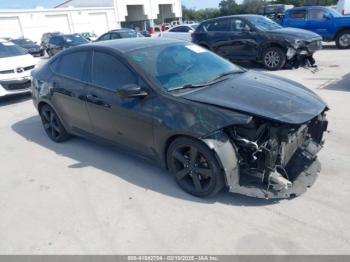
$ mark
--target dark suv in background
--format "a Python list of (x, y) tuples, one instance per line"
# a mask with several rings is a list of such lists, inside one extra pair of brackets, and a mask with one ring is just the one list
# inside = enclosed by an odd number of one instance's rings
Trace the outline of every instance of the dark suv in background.
[(49, 39), (46, 50), (48, 54), (50, 57), (63, 50), (64, 49), (83, 44), (89, 43), (89, 41), (79, 34), (67, 34), (65, 35), (59, 35), (53, 36)]
[(307, 65), (312, 65), (316, 62), (313, 58), (314, 52), (322, 48), (321, 42), (322, 38), (317, 34), (309, 31), (295, 28), (284, 28), (268, 18), (258, 15), (236, 15), (232, 16), (222, 17), (205, 21), (200, 24), (192, 35), (192, 41), (197, 44), (217, 53), (226, 58), (234, 60), (247, 60), (260, 62), (269, 70), (278, 70), (284, 67), (297, 67)]

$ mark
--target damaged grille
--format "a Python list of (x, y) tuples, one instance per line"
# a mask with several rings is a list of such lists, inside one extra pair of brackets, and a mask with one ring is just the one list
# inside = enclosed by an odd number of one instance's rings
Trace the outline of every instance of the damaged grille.
[(268, 189), (278, 191), (289, 189), (294, 181), (303, 169), (305, 169), (316, 157), (316, 155), (322, 146), (322, 139), (324, 131), (327, 129), (327, 121), (324, 115), (322, 114), (305, 124), (297, 126), (284, 124), (268, 123), (257, 120), (252, 121), (249, 125), (229, 128), (228, 132), (237, 150), (240, 172), (239, 182), (241, 186), (264, 186)]
[(307, 44), (307, 49), (312, 52), (314, 52), (321, 49), (322, 48), (322, 44), (320, 40), (319, 42), (318, 40), (316, 41), (312, 41), (311, 43)]

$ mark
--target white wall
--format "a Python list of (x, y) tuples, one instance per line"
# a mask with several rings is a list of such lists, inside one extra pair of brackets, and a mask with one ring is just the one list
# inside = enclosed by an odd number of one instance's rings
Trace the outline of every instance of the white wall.
[(77, 8), (43, 9), (36, 9), (22, 10), (18, 9), (14, 10), (0, 10), (0, 37), (26, 37), (38, 42), (40, 42), (42, 34), (46, 32), (50, 32), (59, 31), (63, 33), (69, 33), (94, 32), (99, 35), (111, 29), (120, 28), (120, 23), (116, 18), (114, 7), (109, 7), (99, 8), (95, 7), (93, 8)]
[(145, 14), (148, 19), (157, 19), (160, 12), (159, 8), (159, 4), (168, 4), (172, 5), (172, 13), (174, 13), (176, 17), (182, 17), (182, 7), (181, 0), (72, 0), (60, 6), (59, 8), (63, 8), (71, 6), (78, 7), (84, 7), (88, 6), (92, 7), (105, 6), (114, 6), (116, 13), (117, 19), (120, 21), (125, 21), (125, 17), (128, 16), (127, 5), (143, 5)]

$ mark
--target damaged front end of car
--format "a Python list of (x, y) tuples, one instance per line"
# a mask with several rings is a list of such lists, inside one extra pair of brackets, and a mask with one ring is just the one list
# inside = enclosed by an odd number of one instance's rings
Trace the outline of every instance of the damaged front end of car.
[(315, 59), (313, 58), (313, 54), (317, 51), (322, 49), (322, 45), (321, 38), (319, 39), (314, 39), (310, 41), (295, 40), (293, 43), (289, 43), (286, 53), (287, 62), (285, 67), (288, 68), (311, 67), (317, 67), (315, 63), (316, 63)]
[(224, 171), (227, 185), (230, 192), (237, 193), (254, 197), (273, 199), (292, 198), (305, 192), (315, 181), (320, 170), (320, 164), (317, 159), (317, 154), (324, 144), (323, 135), (327, 128), (328, 123), (326, 117), (326, 108), (321, 114), (306, 123), (299, 125), (286, 124), (267, 120), (260, 118), (253, 118), (249, 124), (229, 126), (202, 138), (207, 145), (216, 152)]

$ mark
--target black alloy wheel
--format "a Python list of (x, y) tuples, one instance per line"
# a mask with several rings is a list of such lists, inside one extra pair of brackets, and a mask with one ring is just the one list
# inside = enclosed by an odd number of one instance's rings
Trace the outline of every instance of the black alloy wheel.
[(283, 68), (286, 62), (286, 56), (282, 49), (281, 49), (277, 47), (269, 47), (271, 48), (267, 48), (263, 53), (263, 57), (262, 58), (264, 67), (269, 70), (279, 70)]
[(52, 108), (48, 105), (44, 105), (40, 110), (40, 114), (43, 126), (47, 134), (51, 140), (58, 143), (66, 141), (69, 137), (69, 135), (63, 126), (60, 120), (57, 115)]
[(203, 197), (212, 196), (219, 192), (224, 185), (224, 181), (222, 171), (213, 151), (208, 148), (203, 142), (191, 138), (181, 137), (177, 139), (170, 145), (167, 156), (168, 169), (174, 174), (176, 181), (183, 190), (197, 197)]

